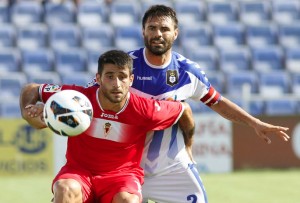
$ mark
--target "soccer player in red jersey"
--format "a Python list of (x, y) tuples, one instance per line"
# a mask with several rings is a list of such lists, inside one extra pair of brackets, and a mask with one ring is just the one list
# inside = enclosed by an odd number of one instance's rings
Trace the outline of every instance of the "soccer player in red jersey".
[(192, 121), (191, 109), (185, 103), (170, 101), (160, 101), (143, 98), (129, 92), (129, 88), (133, 82), (132, 65), (132, 58), (125, 52), (116, 50), (112, 50), (101, 55), (98, 62), (98, 71), (96, 75), (96, 79), (99, 85), (86, 88), (81, 86), (69, 85), (37, 84), (29, 84), (24, 87), (21, 93), (20, 100), (20, 105), (23, 117), (28, 123), (37, 128), (42, 128), (46, 127), (42, 117), (42, 106), (37, 101), (46, 102), (49, 97), (59, 91), (69, 89), (76, 90), (86, 95), (92, 103), (94, 113), (91, 125), (85, 132), (77, 136), (72, 137), (68, 137), (68, 143), (66, 155), (67, 161), (53, 181), (52, 189), (54, 194), (54, 202), (70, 202), (75, 203), (80, 202), (90, 203), (94, 202), (109, 203), (119, 203), (124, 202), (137, 203), (142, 201), (141, 188), (144, 175), (143, 170), (140, 166), (140, 163), (147, 132), (153, 130), (161, 130), (170, 126), (177, 122), (181, 116), (186, 119), (180, 120), (179, 124), (187, 129), (188, 121)]

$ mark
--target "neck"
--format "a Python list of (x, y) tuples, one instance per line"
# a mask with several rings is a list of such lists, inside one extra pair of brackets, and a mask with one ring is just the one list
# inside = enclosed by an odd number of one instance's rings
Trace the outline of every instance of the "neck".
[(124, 106), (128, 98), (129, 94), (127, 94), (125, 98), (122, 101), (118, 102), (113, 102), (108, 99), (101, 91), (100, 89), (99, 94), (99, 96), (98, 97), (101, 108), (106, 111), (112, 111), (116, 113), (118, 113)]
[(156, 55), (152, 53), (146, 48), (145, 51), (145, 55), (149, 63), (153, 64), (151, 65), (161, 66), (165, 64), (170, 60), (171, 54), (171, 49), (169, 50), (165, 53), (161, 55)]

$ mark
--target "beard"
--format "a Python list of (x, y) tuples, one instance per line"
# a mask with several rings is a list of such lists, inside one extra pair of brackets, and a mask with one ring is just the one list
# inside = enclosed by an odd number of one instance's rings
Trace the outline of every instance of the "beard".
[(164, 54), (171, 49), (174, 41), (170, 40), (163, 40), (162, 45), (162, 46), (151, 45), (152, 41), (156, 40), (158, 39), (154, 39), (148, 40), (149, 39), (145, 37), (144, 39), (144, 43), (146, 47), (151, 53), (155, 55), (160, 56)]
[(112, 103), (119, 103), (123, 101), (125, 98), (126, 100), (126, 95), (128, 94), (123, 94), (118, 97), (114, 96), (107, 91), (102, 91), (102, 92), (106, 99), (110, 101)]

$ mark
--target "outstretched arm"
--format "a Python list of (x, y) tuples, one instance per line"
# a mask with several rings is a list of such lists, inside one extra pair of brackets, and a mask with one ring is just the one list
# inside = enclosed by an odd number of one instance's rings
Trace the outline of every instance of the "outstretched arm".
[(183, 133), (186, 149), (192, 161), (193, 161), (192, 152), (192, 147), (195, 130), (195, 125), (192, 113), (192, 111), (188, 103), (184, 102), (181, 102), (184, 104), (185, 108), (185, 110), (178, 122), (179, 122), (179, 126), (181, 129)]
[(268, 137), (272, 134), (274, 134), (278, 136), (285, 141), (287, 141), (291, 138), (286, 134), (286, 132), (289, 128), (285, 127), (277, 126), (263, 122), (260, 120), (252, 116), (240, 107), (224, 97), (222, 97), (218, 104), (212, 106), (211, 108), (225, 118), (233, 122), (247, 125), (253, 128), (258, 136), (262, 139), (266, 141), (265, 142), (269, 144), (271, 143), (271, 139)]
[(20, 108), (22, 117), (33, 127), (39, 129), (47, 127), (44, 122), (43, 117), (43, 109), (44, 105), (38, 101), (40, 101), (39, 94), (39, 84), (32, 83), (24, 86), (21, 92), (20, 97)]

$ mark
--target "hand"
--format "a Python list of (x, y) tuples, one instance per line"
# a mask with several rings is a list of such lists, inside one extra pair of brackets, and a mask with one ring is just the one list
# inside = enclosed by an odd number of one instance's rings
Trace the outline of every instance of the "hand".
[(42, 103), (38, 103), (34, 105), (32, 104), (28, 104), (30, 105), (25, 106), (25, 108), (27, 111), (27, 115), (32, 118), (34, 117), (43, 116), (43, 114), (44, 104)]
[(266, 123), (259, 121), (255, 127), (254, 127), (257, 134), (261, 139), (265, 140), (266, 143), (271, 144), (271, 139), (268, 137), (272, 134), (274, 134), (278, 136), (284, 141), (289, 141), (290, 138), (285, 132), (289, 130), (289, 128), (280, 126), (276, 126)]
[(47, 127), (47, 126), (44, 120), (43, 114), (44, 104), (42, 103), (38, 103), (34, 105), (31, 104), (26, 106), (25, 107), (26, 114), (27, 116), (23, 118), (31, 125), (36, 128), (39, 129)]
[(186, 146), (186, 150), (189, 157), (193, 163), (196, 163), (193, 157), (192, 152), (192, 146)]

